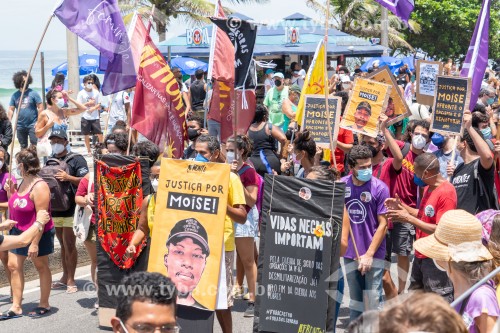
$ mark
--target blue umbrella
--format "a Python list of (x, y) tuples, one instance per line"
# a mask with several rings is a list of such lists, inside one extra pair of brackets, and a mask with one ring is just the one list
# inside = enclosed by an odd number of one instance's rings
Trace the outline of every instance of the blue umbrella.
[(403, 65), (403, 63), (402, 59), (400, 59), (392, 57), (373, 57), (363, 64), (360, 68), (362, 71), (367, 72), (369, 68), (373, 67), (374, 63), (378, 62), (378, 67), (388, 66), (391, 72), (393, 72)]
[(171, 67), (177, 67), (181, 69), (182, 74), (193, 75), (195, 74), (196, 70), (201, 69), (205, 72), (208, 70), (208, 64), (199, 60), (193, 58), (187, 57), (176, 57), (172, 59), (171, 60)]
[[(79, 57), (79, 75), (85, 75), (93, 73), (101, 74), (105, 73), (99, 70), (99, 55), (94, 55), (84, 54)], [(52, 69), (52, 75), (55, 76), (59, 72), (64, 73), (62, 74), (67, 75), (68, 68), (67, 67), (67, 62), (66, 62)]]

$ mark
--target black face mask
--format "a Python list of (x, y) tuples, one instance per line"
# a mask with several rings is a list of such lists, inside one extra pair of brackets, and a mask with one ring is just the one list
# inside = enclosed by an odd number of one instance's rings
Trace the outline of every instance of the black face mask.
[(275, 85), (276, 87), (280, 87), (282, 84), (281, 80), (275, 80)]
[(200, 130), (189, 128), (187, 130), (188, 133), (188, 137), (190, 141), (194, 141), (199, 135), (198, 131)]
[(361, 145), (363, 145), (369, 148), (372, 153), (372, 158), (374, 158), (379, 152), (379, 150), (378, 150), (372, 146), (367, 144), (368, 143), (362, 142)]

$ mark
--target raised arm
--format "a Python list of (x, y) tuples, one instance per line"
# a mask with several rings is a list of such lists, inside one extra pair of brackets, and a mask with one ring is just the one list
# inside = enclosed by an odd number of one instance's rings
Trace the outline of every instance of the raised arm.
[(393, 137), (387, 126), (388, 118), (386, 114), (380, 114), (380, 126), (383, 131), (384, 137), (385, 135), (386, 142), (392, 154), (393, 158), (392, 164), (393, 168), (397, 171), (401, 170), (402, 166), (403, 156), (401, 150), (398, 145), (396, 141)]
[(488, 145), (484, 139), (479, 135), (475, 128), (472, 127), (472, 117), (471, 112), (467, 110), (464, 112), (463, 123), (475, 145), (477, 151), (480, 157), (480, 161), (481, 165), (485, 170), (489, 170), (493, 164), (493, 157), (490, 149)]

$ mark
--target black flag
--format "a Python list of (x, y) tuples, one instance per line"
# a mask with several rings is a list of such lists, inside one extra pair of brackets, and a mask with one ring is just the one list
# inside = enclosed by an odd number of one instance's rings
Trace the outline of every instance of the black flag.
[(235, 49), (235, 89), (242, 89), (245, 87), (245, 83), (250, 70), (257, 33), (257, 26), (247, 21), (241, 20), (237, 18), (230, 18), (226, 19), (213, 17), (209, 19), (227, 34)]

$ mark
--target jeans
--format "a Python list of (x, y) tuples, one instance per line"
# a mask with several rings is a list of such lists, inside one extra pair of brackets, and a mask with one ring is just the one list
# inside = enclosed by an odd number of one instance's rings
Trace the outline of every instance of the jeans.
[(18, 140), (22, 149), (27, 148), (28, 146), (28, 137), (31, 144), (32, 145), (36, 145), (37, 143), (37, 138), (35, 134), (35, 130), (34, 125), (27, 128), (17, 128), (17, 134)]
[(349, 305), (350, 311), (350, 320), (351, 322), (360, 316), (365, 310), (375, 310), (381, 308), (382, 296), (382, 278), (384, 271), (384, 260), (374, 258), (371, 270), (369, 271), (363, 276), (358, 269), (358, 262), (351, 259), (344, 258), (346, 273), (346, 277), (348, 284), (350, 295), (350, 301)]
[(209, 135), (217, 137), (220, 142), (221, 128), (221, 123), (211, 119), (207, 119), (207, 124)]
[(345, 281), (342, 266), (340, 263), (338, 272), (337, 291), (336, 300), (334, 320), (333, 326), (334, 328), (333, 332), (335, 333), (336, 331), (336, 326), (338, 318), (338, 316), (344, 293), (344, 289)]

